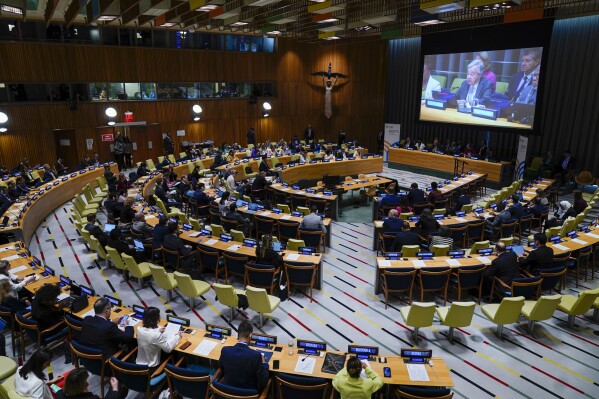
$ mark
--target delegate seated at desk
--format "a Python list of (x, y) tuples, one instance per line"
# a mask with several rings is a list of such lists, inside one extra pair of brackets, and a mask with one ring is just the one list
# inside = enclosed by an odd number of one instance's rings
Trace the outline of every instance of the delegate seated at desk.
[(467, 65), (467, 79), (463, 81), (455, 96), (456, 101), (459, 108), (465, 107), (468, 108), (477, 104), (481, 104), (484, 105), (485, 101), (489, 99), (493, 93), (492, 85), (490, 81), (482, 76), (484, 69), (484, 65), (482, 61), (478, 60), (474, 60)]
[(118, 317), (114, 322), (110, 320), (112, 305), (107, 298), (100, 298), (94, 304), (94, 310), (95, 316), (88, 316), (84, 318), (80, 338), (81, 344), (92, 348), (101, 350), (105, 359), (112, 356), (120, 350), (121, 346), (133, 344), (135, 341), (134, 334), (134, 330), (132, 326), (127, 326), (123, 332), (116, 325), (122, 321), (123, 316)]
[[(373, 371), (367, 363), (361, 361), (356, 357), (350, 357), (347, 362), (347, 366), (336, 374), (332, 382), (333, 387), (340, 393), (342, 399), (370, 399), (373, 394), (383, 387), (384, 384), (382, 379), (377, 373)], [(364, 369), (367, 378), (361, 378), (362, 369)]]
[(307, 230), (315, 230), (313, 231), (319, 230), (326, 234), (327, 230), (323, 222), (321, 217), (317, 213), (319, 208), (315, 205), (312, 205), (310, 214), (305, 216), (300, 224), (299, 228)]
[(253, 330), (252, 324), (246, 321), (242, 321), (238, 328), (238, 343), (233, 346), (227, 346), (222, 348), (219, 363), (219, 368), (224, 376), (222, 383), (225, 385), (245, 389), (254, 389), (260, 392), (266, 387), (269, 379), (269, 367), (262, 354), (248, 347)]

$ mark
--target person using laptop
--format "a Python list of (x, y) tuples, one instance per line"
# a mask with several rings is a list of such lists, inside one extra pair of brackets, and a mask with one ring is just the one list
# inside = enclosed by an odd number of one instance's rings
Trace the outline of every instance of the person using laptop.
[[(334, 388), (340, 393), (341, 399), (370, 399), (373, 394), (382, 388), (384, 384), (382, 378), (375, 372), (371, 369), (367, 362), (363, 362), (354, 355), (348, 359), (347, 366), (336, 374), (332, 382)], [(363, 370), (367, 378), (361, 378), (361, 374)]]
[(142, 212), (137, 212), (134, 218), (134, 222), (132, 226), (132, 231), (143, 236), (144, 239), (152, 237), (152, 235), (154, 228), (146, 223), (145, 216)]
[(534, 240), (535, 248), (527, 254), (519, 258), (520, 268), (527, 271), (538, 276), (543, 269), (553, 268), (553, 260), (554, 252), (551, 247), (546, 246), (547, 240), (547, 235), (544, 233), (536, 233), (534, 236)]
[(87, 217), (87, 223), (85, 226), (85, 230), (89, 232), (91, 236), (95, 237), (104, 248), (108, 243), (107, 236), (103, 230), (96, 223), (96, 214), (89, 214)]
[(120, 228), (115, 228), (110, 231), (108, 242), (108, 247), (114, 248), (119, 254), (125, 254), (134, 257), (138, 262), (142, 260), (138, 252), (133, 247), (128, 244), (122, 236), (122, 232)]
[(272, 236), (265, 233), (257, 243), (256, 248), (256, 263), (264, 265), (271, 265), (276, 268), (282, 266), (283, 261), (282, 257), (278, 252), (274, 251), (272, 242)]

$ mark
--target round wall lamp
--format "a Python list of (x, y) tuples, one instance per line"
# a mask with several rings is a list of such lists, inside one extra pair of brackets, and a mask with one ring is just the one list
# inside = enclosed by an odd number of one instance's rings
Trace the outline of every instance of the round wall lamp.
[(3, 133), (7, 131), (7, 127), (8, 117), (4, 112), (0, 112), (0, 133)]
[(200, 120), (200, 115), (202, 112), (202, 108), (199, 104), (195, 104), (192, 108), (193, 114), (194, 112), (193, 120), (196, 121), (196, 122)]
[(117, 116), (117, 112), (116, 109), (112, 107), (108, 107), (105, 111), (105, 113), (108, 118), (108, 124), (109, 126), (113, 126), (115, 124), (115, 120), (113, 119)]
[(271, 104), (267, 102), (264, 102), (263, 105), (263, 114), (262, 112), (263, 117), (268, 117), (272, 108)]

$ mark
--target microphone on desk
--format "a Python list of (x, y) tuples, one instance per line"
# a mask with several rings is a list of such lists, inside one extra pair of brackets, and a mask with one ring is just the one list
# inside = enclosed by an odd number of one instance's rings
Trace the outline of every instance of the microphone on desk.
[(306, 360), (311, 354), (309, 353), (307, 353), (305, 357), (301, 359), (302, 362)]

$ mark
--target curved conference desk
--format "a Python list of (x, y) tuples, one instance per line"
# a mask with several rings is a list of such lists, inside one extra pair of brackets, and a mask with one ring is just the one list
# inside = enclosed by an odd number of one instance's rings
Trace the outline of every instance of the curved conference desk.
[[(455, 161), (465, 162), (464, 173), (469, 170), (481, 174), (486, 174), (488, 180), (496, 184), (503, 183), (509, 183), (511, 176), (507, 175), (510, 166), (510, 162), (490, 162), (483, 160), (477, 160), (469, 158), (459, 157), (455, 157), (451, 155), (439, 154), (431, 152), (425, 152), (414, 150), (409, 150), (402, 148), (390, 148), (388, 155), (388, 162), (412, 167), (453, 174), (454, 171)], [(459, 173), (462, 169), (460, 165)]]
[[(51, 212), (72, 199), (76, 194), (80, 194), (85, 186), (89, 183), (95, 186), (97, 177), (103, 176), (104, 172), (104, 166), (90, 167), (82, 172), (75, 172), (64, 176), (51, 182), (45, 183), (36, 189), (31, 191), (29, 195), (30, 199), (22, 201), (16, 202), (8, 209), (4, 215), (9, 217), (8, 227), (0, 229), (0, 233), (8, 232), (14, 234), (23, 240), (26, 246), (28, 246), (37, 228), (46, 217)], [(112, 173), (118, 173), (118, 166), (111, 162), (110, 166)]]

